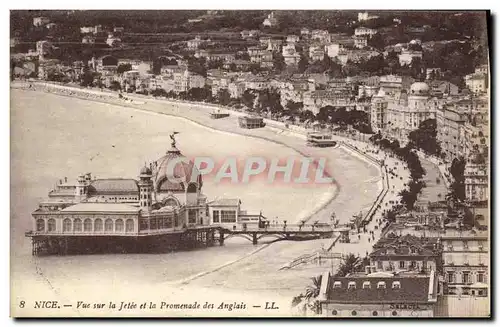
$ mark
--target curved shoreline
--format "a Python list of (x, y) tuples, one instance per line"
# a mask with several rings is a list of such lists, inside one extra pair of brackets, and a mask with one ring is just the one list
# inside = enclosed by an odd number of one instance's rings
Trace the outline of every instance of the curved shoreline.
[[(215, 105), (195, 102), (175, 101), (168, 99), (160, 99), (126, 94), (127, 98), (134, 100), (131, 102), (118, 98), (117, 94), (110, 91), (104, 91), (43, 82), (25, 82), (15, 81), (11, 83), (11, 89), (40, 92), (61, 96), (123, 107), (148, 113), (165, 115), (186, 120), (199, 126), (220, 132), (234, 134), (263, 140), (286, 147), (305, 157), (313, 156), (307, 153), (297, 145), (289, 144), (279, 137), (305, 138), (306, 130), (296, 126), (292, 129), (286, 129), (278, 122), (265, 119), (268, 127), (290, 133), (289, 135), (273, 134), (272, 137), (265, 135), (258, 135), (260, 129), (248, 129), (232, 128), (227, 124), (228, 119), (235, 120), (235, 116), (241, 116), (246, 114), (226, 108), (222, 109), (231, 112), (232, 116), (221, 120), (206, 119), (209, 110), (220, 107)], [(308, 221), (332, 204), (342, 190), (342, 186), (335, 178), (332, 183), (334, 189), (330, 196), (300, 220)], [(361, 153), (355, 155), (343, 146), (338, 146), (356, 160), (363, 162), (376, 168), (378, 172), (378, 179), (382, 180), (384, 172), (372, 159)], [(377, 194), (370, 204), (377, 202), (384, 188), (379, 186)], [(151, 108), (155, 105), (170, 105), (170, 108)], [(28, 83), (42, 88), (28, 88)], [(325, 170), (325, 176), (332, 177), (330, 173)], [(141, 101), (142, 103), (134, 103), (133, 101)], [(199, 114), (191, 114), (195, 111)]]
[[(10, 88), (28, 91), (41, 92), (66, 97), (73, 98), (118, 106), (149, 113), (164, 115), (177, 118), (184, 119), (199, 126), (220, 132), (236, 134), (241, 136), (250, 137), (263, 140), (286, 147), (305, 157), (311, 157), (311, 155), (296, 147), (279, 140), (274, 139), (263, 135), (257, 135), (250, 133), (254, 130), (230, 130), (217, 128), (216, 126), (208, 124), (200, 119), (183, 114), (182, 111), (174, 112), (160, 111), (149, 108), (142, 108), (132, 103), (128, 103), (117, 98), (113, 99), (99, 99), (89, 98), (75, 94), (65, 94), (57, 91), (64, 90), (70, 90), (76, 92), (81, 92), (87, 94), (92, 94), (110, 97), (115, 94), (100, 91), (75, 88), (66, 86), (62, 86), (46, 83), (31, 83), (36, 85), (54, 90), (53, 92), (36, 89), (31, 89), (24, 87), (11, 87), (22, 83), (13, 83)], [(310, 221), (314, 216), (327, 207), (336, 199), (342, 188), (340, 184), (334, 179), (332, 182), (334, 189), (329, 198), (322, 203), (311, 212), (308, 213), (305, 218), (300, 220)], [(154, 99), (147, 99), (164, 104), (182, 106), (188, 105), (191, 103), (179, 103)], [(325, 176), (332, 177), (330, 173), (325, 170)]]
[[(77, 98), (83, 100), (87, 100), (140, 111), (145, 113), (165, 115), (186, 120), (199, 126), (220, 132), (240, 135), (268, 141), (291, 149), (304, 156), (309, 157), (315, 153), (326, 150), (310, 150), (303, 146), (297, 147), (292, 144), (286, 142), (289, 137), (300, 139), (294, 135), (288, 135), (272, 134), (275, 138), (269, 137), (265, 135), (255, 135), (255, 131), (251, 130), (229, 130), (225, 128), (217, 128), (217, 123), (229, 124), (229, 121), (207, 121), (215, 124), (204, 124), (203, 118), (207, 116), (207, 112), (196, 110), (199, 120), (192, 116), (184, 113), (194, 113), (188, 108), (189, 104), (185, 104), (151, 99), (154, 102), (166, 104), (172, 106), (177, 106), (177, 112), (173, 109), (160, 111), (153, 108), (147, 108), (144, 103), (139, 105), (131, 103), (127, 103), (117, 98), (111, 99), (93, 99), (82, 96), (58, 93), (57, 86), (48, 91), (37, 89), (33, 91), (51, 94), (58, 96), (64, 96), (68, 98)], [(225, 263), (210, 270), (203, 271), (197, 274), (190, 276), (180, 281), (188, 283), (193, 280), (197, 279), (218, 271), (248, 258), (270, 246), (265, 244), (264, 246), (232, 261)], [(323, 210), (334, 203), (340, 193), (341, 188), (341, 184), (335, 180), (335, 190), (328, 193), (334, 193), (314, 210), (308, 213), (305, 220), (311, 220)], [(349, 154), (349, 156), (357, 161), (376, 167), (376, 164), (364, 155), (355, 155)], [(178, 110), (180, 107), (185, 107), (186, 111)], [(84, 92), (87, 90), (73, 89), (76, 91)], [(114, 95), (105, 93), (103, 95), (107, 97)], [(286, 139), (280, 142), (280, 138)], [(376, 177), (380, 180), (380, 175)], [(374, 199), (369, 201), (373, 203)], [(308, 152), (313, 152), (313, 154), (307, 153)]]

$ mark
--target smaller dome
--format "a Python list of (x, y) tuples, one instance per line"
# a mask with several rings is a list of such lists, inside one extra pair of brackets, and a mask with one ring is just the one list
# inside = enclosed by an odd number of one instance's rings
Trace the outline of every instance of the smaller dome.
[(152, 172), (150, 168), (145, 165), (145, 166), (141, 168), (140, 173), (142, 175), (152, 175)]
[(410, 94), (413, 95), (426, 95), (429, 93), (430, 89), (428, 85), (426, 83), (422, 82), (415, 82), (417, 83), (413, 83), (410, 88)]

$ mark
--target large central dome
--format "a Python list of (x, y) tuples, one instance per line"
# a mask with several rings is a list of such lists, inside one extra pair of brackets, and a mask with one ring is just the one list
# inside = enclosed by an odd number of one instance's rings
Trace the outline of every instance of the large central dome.
[(162, 157), (153, 164), (153, 179), (155, 190), (158, 192), (185, 192), (189, 184), (194, 184), (189, 187), (195, 189), (187, 191), (193, 191), (201, 189), (202, 183), (202, 178), (194, 164), (181, 154), (179, 150), (172, 144), (172, 148)]
[(410, 88), (410, 94), (413, 95), (422, 95), (427, 96), (429, 93), (430, 89), (428, 85), (426, 83), (422, 82), (415, 82), (417, 83), (413, 83)]

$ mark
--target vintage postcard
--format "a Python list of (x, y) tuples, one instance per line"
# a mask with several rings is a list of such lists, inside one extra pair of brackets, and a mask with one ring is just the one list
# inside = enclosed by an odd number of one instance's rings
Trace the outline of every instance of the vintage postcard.
[(490, 317), (490, 86), (488, 11), (194, 10), (12, 10), (10, 16), (11, 212), (11, 317), (236, 317), (387, 318)]

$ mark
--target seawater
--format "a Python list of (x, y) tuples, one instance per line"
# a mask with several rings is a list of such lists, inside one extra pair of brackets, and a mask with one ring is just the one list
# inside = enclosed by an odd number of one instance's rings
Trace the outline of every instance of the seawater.
[[(246, 157), (255, 156), (284, 158), (298, 155), (293, 149), (267, 141), (209, 129), (180, 118), (138, 111), (123, 107), (35, 92), (11, 90), (11, 271), (13, 298), (22, 298), (38, 292), (68, 299), (88, 294), (93, 298), (104, 297), (111, 292), (117, 293), (125, 288), (143, 286), (145, 291), (149, 285), (159, 292), (157, 285), (164, 285), (165, 289), (178, 288), (177, 282), (205, 271), (214, 271), (189, 283), (193, 285), (238, 292), (274, 290), (287, 296), (306, 286), (311, 273), (307, 271), (277, 272), (280, 266), (298, 256), (328, 244), (328, 239), (296, 243), (288, 242), (254, 246), (248, 241), (236, 238), (227, 242), (225, 246), (191, 251), (160, 254), (97, 255), (32, 257), (29, 239), (24, 237), (24, 232), (31, 229), (31, 213), (59, 178), (75, 179), (78, 174), (92, 172), (97, 178), (116, 177), (136, 178), (142, 165), (163, 155), (170, 146), (169, 134), (174, 130), (181, 133), (177, 136), (178, 147), (186, 157), (209, 156), (221, 161), (228, 156)], [(286, 185), (271, 185), (259, 180), (245, 185), (204, 183), (203, 192), (210, 200), (219, 197), (239, 197), (245, 210), (257, 213), (261, 210), (269, 218), (294, 223), (324, 204), (334, 193), (334, 187), (303, 188)], [(359, 207), (367, 207), (376, 195), (378, 170), (364, 162), (351, 157), (343, 151), (337, 151), (328, 164), (341, 187), (337, 214), (344, 212), (350, 214), (359, 211)], [(221, 265), (235, 262), (220, 270)], [(343, 184), (346, 179), (351, 182)]]

